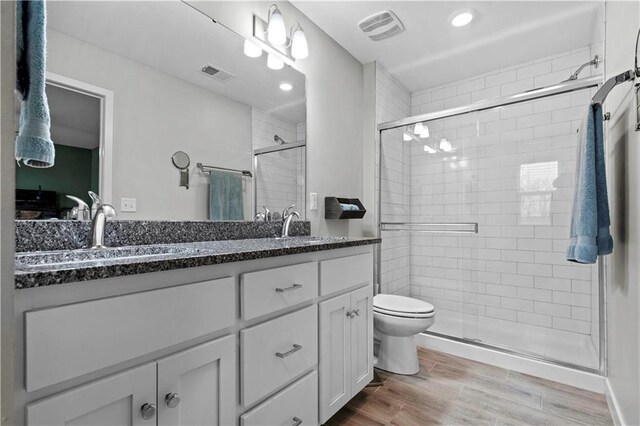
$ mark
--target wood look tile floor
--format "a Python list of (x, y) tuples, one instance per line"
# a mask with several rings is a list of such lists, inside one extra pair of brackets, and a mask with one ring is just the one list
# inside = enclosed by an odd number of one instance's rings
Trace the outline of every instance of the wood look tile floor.
[(365, 388), (325, 424), (328, 426), (346, 425), (351, 426), (386, 425), (410, 426), (437, 425), (613, 425), (604, 396), (577, 388), (431, 350), (420, 348), (418, 352), (421, 368), (418, 374), (411, 376), (394, 375), (377, 369), (384, 386)]

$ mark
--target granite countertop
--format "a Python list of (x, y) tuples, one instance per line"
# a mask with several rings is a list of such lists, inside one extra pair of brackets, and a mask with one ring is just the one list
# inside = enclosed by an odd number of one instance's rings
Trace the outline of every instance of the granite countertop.
[(170, 270), (297, 254), (380, 243), (380, 238), (311, 237), (306, 236), (281, 239), (269, 238), (230, 240), (157, 245), (146, 245), (118, 247), (97, 251), (88, 249), (29, 252), (16, 253), (15, 278), (15, 288), (20, 289), (46, 286)]

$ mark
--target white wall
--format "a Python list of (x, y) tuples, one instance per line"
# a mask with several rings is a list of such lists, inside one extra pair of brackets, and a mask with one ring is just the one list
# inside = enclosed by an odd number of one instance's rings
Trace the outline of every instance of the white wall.
[[(605, 111), (611, 112), (611, 120), (606, 123), (610, 206), (614, 244), (613, 253), (609, 256), (607, 271), (607, 327), (608, 379), (623, 425), (640, 425), (640, 225), (638, 221), (640, 214), (640, 133), (635, 131), (635, 104), (633, 83), (625, 83), (613, 89), (605, 103)], [(607, 78), (633, 68), (636, 35), (640, 24), (640, 4), (636, 2), (606, 1), (606, 57), (605, 70)]]
[[(295, 68), (306, 75), (307, 113), (307, 165), (308, 191), (318, 193), (318, 211), (308, 211), (307, 219), (311, 221), (312, 233), (319, 235), (345, 235), (362, 236), (362, 220), (324, 220), (324, 196), (362, 197), (363, 180), (363, 66), (346, 51), (296, 8), (287, 2), (276, 2), (281, 11), (288, 26), (297, 21), (301, 24), (308, 39), (310, 54), (308, 58), (295, 62)], [(254, 13), (265, 19), (271, 2), (248, 1), (244, 2), (190, 2), (217, 20), (247, 38), (252, 37), (252, 17)], [(374, 206), (365, 206), (370, 212)]]
[[(112, 178), (113, 186), (113, 204), (120, 212), (120, 197), (137, 198), (137, 213), (119, 213), (120, 219), (175, 220), (208, 219), (208, 175), (200, 172), (195, 166), (197, 162), (230, 168), (251, 169), (251, 107), (221, 96), (57, 31), (48, 28), (48, 71), (114, 91), (114, 137)], [(171, 155), (178, 150), (186, 151), (191, 159), (189, 190), (178, 187), (179, 172), (171, 163)], [(251, 210), (251, 181), (244, 178), (245, 218), (249, 218)]]
[(15, 239), (14, 221), (15, 217), (15, 174), (14, 145), (15, 141), (14, 116), (15, 62), (14, 57), (15, 33), (15, 2), (0, 2), (0, 120), (2, 124), (0, 128), (0, 284), (0, 315), (2, 326), (0, 334), (0, 361), (1, 394), (0, 417), (4, 424), (13, 424), (14, 386), (14, 375), (15, 329), (13, 321), (14, 270), (13, 270)]

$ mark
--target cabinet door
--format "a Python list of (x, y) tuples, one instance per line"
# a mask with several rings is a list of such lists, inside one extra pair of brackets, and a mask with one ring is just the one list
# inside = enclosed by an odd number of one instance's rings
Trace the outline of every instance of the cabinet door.
[(350, 346), (350, 333), (351, 321), (347, 314), (350, 310), (350, 293), (327, 300), (319, 304), (320, 357), (319, 361), (320, 379), (320, 423), (324, 423), (329, 418), (351, 399)]
[[(228, 336), (189, 349), (167, 357), (158, 361), (158, 426), (211, 425), (226, 425), (235, 424), (236, 393), (236, 347), (235, 336)], [(177, 400), (179, 398), (177, 406), (171, 407)], [(168, 397), (174, 396), (170, 403)]]
[(358, 314), (353, 316), (350, 322), (351, 326), (350, 344), (352, 396), (364, 388), (373, 378), (373, 287), (370, 285), (349, 293), (351, 296), (351, 308)]
[(141, 416), (141, 408), (145, 403), (156, 404), (156, 368), (155, 363), (150, 363), (140, 367), (96, 381), (27, 405), (27, 426), (64, 426), (69, 425), (96, 426), (100, 425), (121, 426), (150, 426), (156, 424), (156, 416), (146, 420)]

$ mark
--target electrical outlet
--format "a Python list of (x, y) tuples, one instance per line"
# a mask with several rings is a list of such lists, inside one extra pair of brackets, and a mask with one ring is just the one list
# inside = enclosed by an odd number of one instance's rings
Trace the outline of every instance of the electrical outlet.
[(318, 208), (318, 195), (319, 194), (311, 192), (313, 193), (310, 193), (310, 210), (317, 210)]
[(136, 198), (121, 198), (120, 212), (136, 212)]

